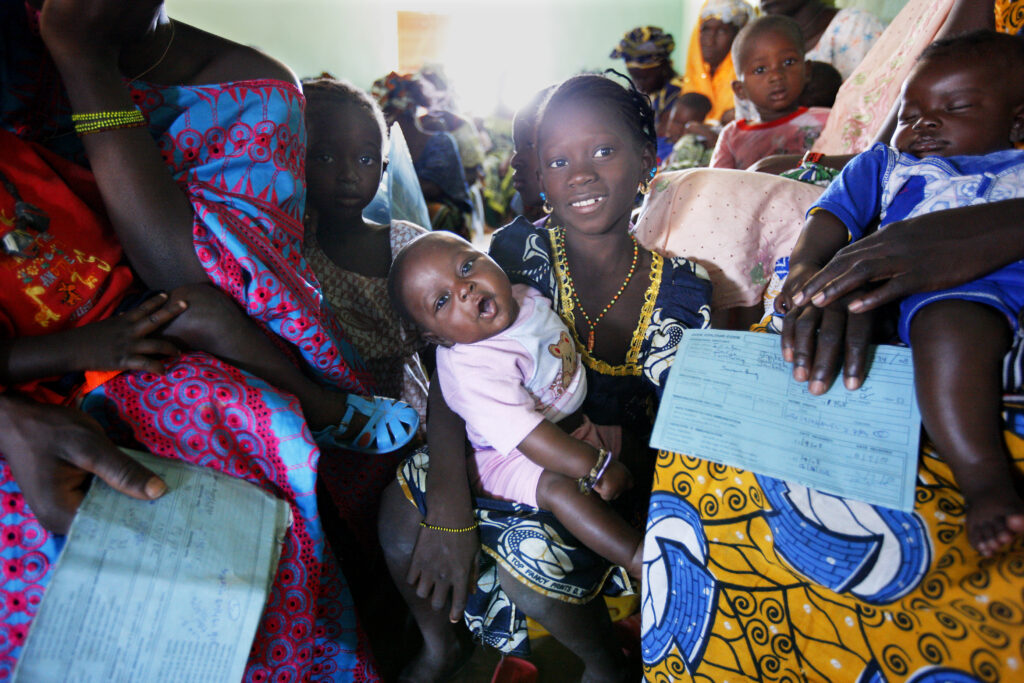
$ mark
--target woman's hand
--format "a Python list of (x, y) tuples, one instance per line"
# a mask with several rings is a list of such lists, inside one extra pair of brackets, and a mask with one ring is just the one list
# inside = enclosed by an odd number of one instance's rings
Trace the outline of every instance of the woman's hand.
[(164, 370), (164, 363), (160, 357), (175, 357), (181, 352), (171, 341), (150, 337), (186, 310), (187, 304), (182, 299), (169, 304), (167, 295), (162, 293), (147, 300), (136, 308), (119, 315), (75, 329), (81, 339), (76, 342), (75, 356), (81, 364), (80, 370), (131, 370), (161, 374)]
[(862, 385), (867, 369), (867, 353), (874, 327), (874, 312), (849, 313), (843, 300), (824, 308), (813, 306), (794, 306), (785, 311), (781, 344), (783, 360), (793, 363), (793, 378), (800, 382), (809, 382), (808, 389), (811, 394), (818, 395), (825, 393), (837, 375), (842, 362), (845, 388), (855, 390)]
[(784, 315), (781, 342), (781, 352), (784, 360), (793, 364), (793, 378), (799, 382), (809, 382), (808, 390), (811, 394), (818, 395), (825, 393), (837, 375), (842, 361), (845, 386), (852, 391), (859, 388), (863, 382), (866, 372), (868, 345), (872, 337), (874, 316), (868, 313), (852, 314), (840, 302), (823, 308), (812, 305), (796, 305), (795, 298), (806, 288), (807, 284), (820, 270), (819, 265), (809, 262), (791, 263), (791, 269), (775, 302), (775, 311)]
[(118, 449), (104, 434), (98, 423), (77, 409), (64, 406), (43, 404), (9, 394), (0, 396), (0, 449), (7, 461), (28, 505), (44, 527), (55, 533), (66, 534), (94, 474), (121, 493), (142, 500), (158, 499), (166, 490), (166, 485), (154, 474)]
[(625, 465), (617, 460), (612, 460), (593, 489), (606, 501), (614, 500), (633, 487), (634, 483), (632, 475)]
[[(840, 250), (828, 264), (806, 282), (794, 296), (795, 303), (813, 302), (815, 306), (829, 306), (843, 297), (851, 312), (864, 312), (912, 294), (948, 288), (976, 279), (1024, 257), (1024, 244), (1020, 218), (1024, 213), (1024, 198), (936, 212), (894, 223)], [(875, 283), (882, 283), (871, 291), (861, 289)]]

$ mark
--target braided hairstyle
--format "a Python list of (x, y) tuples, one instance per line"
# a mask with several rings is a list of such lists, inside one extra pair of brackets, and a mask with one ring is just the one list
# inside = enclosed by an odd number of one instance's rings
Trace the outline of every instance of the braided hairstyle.
[(307, 104), (307, 111), (324, 104), (351, 104), (362, 110), (376, 123), (380, 130), (382, 149), (386, 148), (388, 139), (388, 128), (382, 110), (373, 97), (347, 80), (335, 78), (324, 72), (319, 78), (302, 80), (303, 89)]
[[(538, 141), (546, 120), (561, 104), (587, 102), (604, 107), (619, 119), (626, 127), (640, 150), (649, 147), (653, 153), (657, 146), (657, 136), (655, 128), (655, 115), (649, 97), (638, 89), (630, 78), (613, 69), (608, 69), (602, 74), (582, 74), (569, 78), (554, 88), (538, 112), (536, 129)], [(626, 82), (628, 87), (621, 85), (606, 74), (614, 74)]]

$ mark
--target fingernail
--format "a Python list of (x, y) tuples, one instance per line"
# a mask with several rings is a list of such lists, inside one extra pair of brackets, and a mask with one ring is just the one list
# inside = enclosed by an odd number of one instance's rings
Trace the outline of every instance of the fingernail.
[(812, 302), (816, 305), (819, 306), (823, 304), (825, 300), (825, 295), (819, 292), (812, 298)]
[(794, 369), (793, 375), (795, 380), (799, 382), (803, 382), (807, 381), (809, 376), (808, 371), (802, 367), (798, 367)]
[(151, 500), (159, 498), (166, 492), (167, 488), (166, 484), (158, 476), (152, 476), (147, 482), (144, 489), (147, 496)]
[(858, 378), (852, 377), (848, 377), (844, 379), (845, 387), (849, 390), (855, 390), (859, 388), (860, 382)]
[(793, 353), (791, 349), (787, 348), (782, 348), (782, 355), (783, 359), (787, 362), (792, 362), (793, 358)]
[(864, 302), (858, 299), (851, 301), (848, 305), (848, 310), (855, 313), (860, 312), (864, 306)]
[(825, 392), (826, 388), (825, 384), (821, 380), (816, 380), (811, 382), (808, 389), (810, 393), (815, 395), (819, 395)]
[(797, 292), (792, 298), (792, 302), (794, 306), (799, 306), (803, 304), (805, 298), (803, 292)]

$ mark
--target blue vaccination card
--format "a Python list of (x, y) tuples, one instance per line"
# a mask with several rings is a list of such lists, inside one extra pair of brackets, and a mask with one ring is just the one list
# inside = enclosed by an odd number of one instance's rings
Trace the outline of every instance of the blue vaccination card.
[(809, 394), (806, 384), (792, 380), (791, 366), (781, 358), (780, 339), (777, 335), (713, 330), (687, 330), (678, 349), (661, 402), (650, 443), (652, 447), (677, 452), (766, 475), (831, 494), (904, 511), (913, 510), (920, 432), (920, 415), (914, 390), (910, 348), (881, 345), (872, 349), (867, 377), (861, 389), (849, 392), (838, 380), (822, 397)]

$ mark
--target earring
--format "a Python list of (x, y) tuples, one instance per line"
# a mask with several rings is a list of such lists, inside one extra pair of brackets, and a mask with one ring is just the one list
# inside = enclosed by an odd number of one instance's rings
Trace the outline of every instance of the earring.
[(648, 175), (649, 176), (641, 180), (638, 190), (640, 194), (645, 195), (649, 192), (651, 182), (656, 174), (656, 167), (652, 167), (649, 171)]
[(544, 192), (540, 192), (540, 197), (543, 201), (542, 209), (545, 214), (551, 214), (553, 211), (553, 209), (547, 200), (546, 194)]

